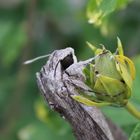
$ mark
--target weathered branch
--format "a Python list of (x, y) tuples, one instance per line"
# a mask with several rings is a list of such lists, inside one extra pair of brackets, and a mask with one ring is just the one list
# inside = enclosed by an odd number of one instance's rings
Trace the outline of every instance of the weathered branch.
[[(89, 63), (92, 59), (90, 59), (86, 61), (81, 62), (77, 62), (76, 55), (75, 57), (74, 52), (72, 48), (66, 48), (66, 49), (54, 51), (50, 56), (48, 61), (46, 65), (42, 68), (40, 72), (35, 75), (37, 75), (37, 79), (38, 85), (47, 102), (51, 108), (58, 112), (70, 123), (72, 127), (77, 140), (114, 140), (113, 136), (112, 135), (104, 117), (100, 111), (100, 110), (95, 107), (88, 107), (84, 105), (77, 102), (71, 98), (71, 95), (79, 94), (78, 93), (76, 89), (79, 88), (82, 90), (88, 90), (88, 88), (83, 82), (84, 78), (82, 72), (83, 67)], [(120, 135), (124, 138), (121, 140), (126, 140), (125, 136), (123, 136), (121, 130), (118, 135)], [(117, 139), (115, 138), (115, 140), (119, 140)]]

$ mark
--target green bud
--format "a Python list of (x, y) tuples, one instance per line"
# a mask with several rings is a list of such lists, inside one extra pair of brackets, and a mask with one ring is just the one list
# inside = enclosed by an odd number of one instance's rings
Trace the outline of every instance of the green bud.
[(95, 56), (92, 62), (83, 69), (83, 71), (85, 78), (85, 84), (89, 86), (92, 92), (83, 92), (85, 93), (80, 92), (79, 91), (80, 95), (72, 95), (72, 98), (79, 102), (84, 104), (88, 106), (94, 106), (98, 107), (110, 105), (112, 106), (123, 107), (132, 115), (138, 119), (140, 120), (140, 111), (135, 108), (129, 101), (130, 96), (131, 98), (132, 87), (133, 81), (135, 77), (135, 67), (133, 63), (128, 57), (124, 56), (124, 54), (121, 42), (119, 38), (117, 38), (118, 42), (118, 47), (115, 53), (113, 54), (108, 50), (106, 50), (104, 46), (103, 49), (97, 49), (88, 42), (89, 47), (94, 51), (95, 55)]
[[(84, 104), (88, 105), (87, 99), (90, 103), (90, 106), (92, 101), (94, 106), (95, 103), (103, 104), (104, 103), (115, 106), (124, 106), (126, 105), (128, 100), (131, 96), (131, 93), (133, 80), (135, 76), (135, 68), (133, 63), (130, 59), (123, 55), (123, 52), (122, 45), (119, 39), (118, 40), (118, 47), (116, 51), (117, 52), (113, 54), (108, 50), (106, 50), (104, 46), (103, 49), (95, 49), (95, 47), (92, 47), (90, 43), (87, 43), (96, 51), (95, 54), (96, 54), (92, 63), (85, 67), (83, 71), (83, 72), (85, 76), (85, 83), (90, 87), (93, 92), (92, 97), (94, 94), (94, 98), (91, 98), (91, 96), (87, 96), (86, 93), (82, 94), (82, 97), (78, 96), (74, 96), (73, 98), (80, 102), (84, 103)], [(86, 99), (86, 104), (84, 101), (84, 96)]]

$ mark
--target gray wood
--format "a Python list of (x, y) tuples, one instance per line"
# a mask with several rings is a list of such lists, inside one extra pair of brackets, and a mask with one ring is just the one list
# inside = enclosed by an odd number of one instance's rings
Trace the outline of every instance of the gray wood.
[[(93, 58), (90, 59), (86, 61), (78, 62), (76, 57), (72, 48), (65, 48), (67, 49), (58, 50), (54, 51), (49, 57), (47, 64), (42, 67), (41, 71), (36, 74), (38, 86), (41, 91), (41, 92), (51, 109), (55, 110), (56, 111), (71, 124), (74, 133), (77, 140), (118, 140), (116, 134), (114, 138), (113, 137), (109, 127), (112, 128), (112, 125), (114, 129), (114, 127), (115, 126), (110, 123), (108, 127), (108, 125), (103, 115), (99, 109), (95, 107), (89, 107), (77, 102), (71, 98), (71, 95), (76, 95), (78, 94), (77, 89), (84, 90), (82, 91), (89, 90), (87, 86), (83, 83), (84, 77), (82, 71), (82, 70)], [(122, 140), (127, 140), (127, 139), (120, 129), (118, 128), (120, 130), (118, 134), (120, 136), (122, 136)]]

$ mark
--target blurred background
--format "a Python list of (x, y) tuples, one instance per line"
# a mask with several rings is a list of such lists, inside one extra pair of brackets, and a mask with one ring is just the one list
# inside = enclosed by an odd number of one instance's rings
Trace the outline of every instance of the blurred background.
[[(87, 2), (86, 0), (58, 0), (60, 1), (52, 0), (0, 0), (0, 74), (0, 140), (76, 140), (73, 136), (72, 131), (68, 123), (67, 123), (55, 113), (49, 109), (44, 100), (40, 95), (40, 93), (37, 87), (35, 73), (38, 72), (47, 60), (43, 59), (29, 65), (23, 65), (23, 62), (38, 56), (51, 53), (54, 50), (69, 47), (74, 48), (78, 60), (84, 60), (93, 56), (92, 52), (87, 47), (85, 42), (88, 41), (94, 44), (98, 47), (103, 44), (113, 52), (116, 48), (117, 36), (119, 36), (122, 41), (125, 50), (125, 54), (133, 59), (136, 67), (136, 78), (134, 82), (132, 102), (140, 109), (140, 45), (140, 0), (134, 0), (121, 10), (114, 12), (108, 16), (104, 22), (104, 24), (99, 27), (89, 24), (85, 13)], [(128, 137), (138, 121), (130, 115), (123, 109), (117, 108), (108, 107), (103, 108), (103, 112), (126, 132)]]

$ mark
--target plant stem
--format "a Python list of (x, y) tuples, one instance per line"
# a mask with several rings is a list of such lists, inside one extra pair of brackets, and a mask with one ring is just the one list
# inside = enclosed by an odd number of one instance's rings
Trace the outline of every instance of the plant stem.
[(132, 105), (129, 101), (125, 107), (129, 113), (130, 113), (138, 119), (140, 120), (140, 111), (137, 110), (133, 105), (133, 103)]

